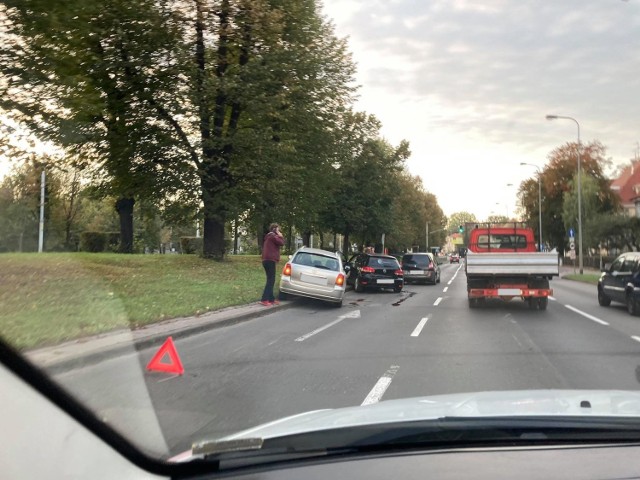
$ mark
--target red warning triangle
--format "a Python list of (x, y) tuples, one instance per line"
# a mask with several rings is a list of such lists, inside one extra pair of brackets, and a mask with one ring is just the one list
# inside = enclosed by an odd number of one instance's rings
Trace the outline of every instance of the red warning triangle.
[[(169, 336), (148, 364), (146, 368), (149, 370), (153, 370), (162, 372), (178, 374), (182, 375), (184, 372), (184, 368), (181, 362), (172, 339), (173, 338)], [(169, 363), (163, 363), (162, 360), (165, 355), (169, 355)]]

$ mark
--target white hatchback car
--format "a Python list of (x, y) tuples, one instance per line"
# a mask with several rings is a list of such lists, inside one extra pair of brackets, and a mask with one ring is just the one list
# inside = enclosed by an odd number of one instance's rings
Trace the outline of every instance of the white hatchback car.
[(280, 298), (284, 299), (289, 295), (301, 296), (326, 301), (337, 307), (341, 307), (346, 287), (346, 280), (342, 258), (339, 253), (306, 247), (302, 247), (292, 255), (283, 270), (279, 286)]

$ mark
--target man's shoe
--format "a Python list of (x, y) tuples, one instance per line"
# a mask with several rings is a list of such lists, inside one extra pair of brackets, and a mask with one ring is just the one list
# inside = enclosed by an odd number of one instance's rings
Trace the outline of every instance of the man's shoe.
[(272, 302), (274, 306), (275, 305), (279, 305), (280, 303), (281, 302), (277, 299), (276, 299)]
[(273, 303), (268, 301), (260, 301), (259, 303), (266, 307), (274, 305), (273, 304)]

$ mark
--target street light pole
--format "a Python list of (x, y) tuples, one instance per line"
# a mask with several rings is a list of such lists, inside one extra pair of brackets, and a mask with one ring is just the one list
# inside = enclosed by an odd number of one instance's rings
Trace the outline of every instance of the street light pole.
[(579, 271), (582, 276), (583, 272), (583, 246), (582, 223), (582, 210), (581, 203), (582, 205), (581, 192), (581, 157), (580, 126), (578, 121), (574, 117), (555, 115), (546, 115), (546, 120), (564, 119), (574, 121), (577, 127), (577, 143), (578, 171), (578, 239)]
[(539, 251), (542, 251), (542, 218), (541, 211), (542, 207), (541, 198), (541, 171), (537, 165), (521, 162), (520, 165), (525, 165), (532, 166), (536, 169), (538, 176), (538, 196), (539, 218)]

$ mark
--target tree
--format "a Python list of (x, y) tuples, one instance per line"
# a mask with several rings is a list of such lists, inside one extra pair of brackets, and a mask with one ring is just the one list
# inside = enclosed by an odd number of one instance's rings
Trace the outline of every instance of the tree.
[(464, 211), (454, 213), (450, 216), (448, 220), (447, 227), (449, 233), (453, 233), (458, 232), (460, 226), (464, 226), (466, 222), (467, 223), (478, 222), (474, 214)]
[[(11, 1), (7, 3), (5, 27), (14, 40), (9, 48), (2, 49), (0, 61), (7, 78), (0, 106), (17, 121), (42, 138), (53, 142), (71, 152), (78, 165), (96, 167), (103, 194), (116, 196), (115, 206), (121, 218), (121, 252), (131, 252), (133, 247), (133, 209), (136, 199), (171, 194), (181, 187), (175, 184), (176, 179), (184, 180), (188, 173), (180, 153), (167, 140), (166, 129), (155, 119), (160, 116), (158, 102), (170, 95), (173, 63), (170, 54), (173, 48), (176, 32), (161, 8), (164, 4), (146, 0), (123, 1), (119, 0), (54, 2), (41, 0)], [(171, 173), (180, 171), (179, 177)]]
[[(567, 143), (553, 150), (549, 155), (549, 161), (541, 173), (543, 240), (563, 251), (567, 240), (566, 230), (563, 216), (564, 208), (564, 193), (571, 189), (571, 182), (577, 170), (578, 147), (577, 143)], [(581, 146), (580, 157), (583, 178), (590, 177), (594, 180), (599, 191), (597, 211), (604, 212), (616, 212), (619, 207), (619, 201), (603, 172), (609, 161), (606, 157), (606, 149), (600, 142), (594, 141)], [(538, 219), (538, 193), (537, 178), (530, 178), (521, 183), (518, 195), (522, 206), (523, 216), (531, 226), (537, 229)], [(587, 219), (583, 216), (583, 222)]]
[[(602, 209), (601, 192), (595, 179), (587, 175), (583, 175), (581, 179), (582, 189), (581, 198), (583, 225), (583, 248), (588, 251), (591, 248), (597, 248), (600, 242), (600, 238), (594, 235), (592, 229), (587, 226), (587, 219), (596, 217), (598, 214), (603, 213)], [(564, 192), (563, 211), (562, 216), (566, 233), (571, 227), (578, 233), (578, 196), (577, 173), (569, 184), (570, 190)]]

